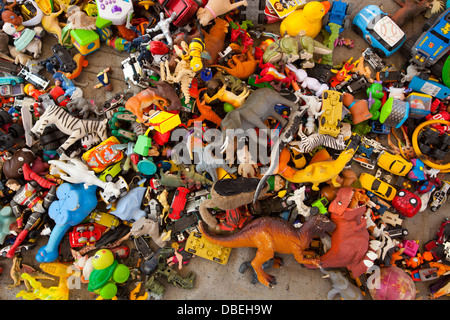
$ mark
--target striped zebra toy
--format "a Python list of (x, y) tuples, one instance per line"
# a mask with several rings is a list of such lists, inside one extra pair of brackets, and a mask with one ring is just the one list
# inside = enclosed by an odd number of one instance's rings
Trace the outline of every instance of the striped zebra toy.
[(67, 140), (58, 148), (57, 152), (61, 155), (74, 143), (78, 140), (90, 134), (95, 134), (103, 141), (108, 138), (107, 131), (107, 119), (102, 120), (80, 119), (71, 115), (58, 105), (50, 105), (31, 129), (31, 133), (36, 137), (40, 137), (48, 124), (54, 124), (60, 131), (69, 136)]

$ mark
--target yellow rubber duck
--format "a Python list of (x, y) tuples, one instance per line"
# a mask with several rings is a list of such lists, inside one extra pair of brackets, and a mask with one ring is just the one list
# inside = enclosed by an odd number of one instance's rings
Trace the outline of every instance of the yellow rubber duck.
[(318, 2), (320, 1), (311, 1), (306, 4), (302, 9), (297, 10), (290, 14), (281, 22), (280, 29), (280, 33), (283, 37), (286, 33), (287, 34), (294, 37), (298, 35), (301, 30), (305, 31), (307, 36), (314, 38), (319, 34), (322, 28), (322, 19), (324, 15), (328, 12), (331, 6), (330, 2), (326, 1)]

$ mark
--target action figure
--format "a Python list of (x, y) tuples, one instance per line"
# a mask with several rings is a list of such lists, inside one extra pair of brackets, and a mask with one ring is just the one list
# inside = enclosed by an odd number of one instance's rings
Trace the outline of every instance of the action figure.
[(165, 19), (164, 18), (164, 12), (160, 12), (160, 21), (152, 28), (146, 30), (147, 33), (153, 33), (151, 32), (161, 31), (162, 33), (153, 37), (153, 41), (154, 40), (158, 41), (164, 38), (166, 39), (168, 45), (172, 48), (173, 44), (173, 40), (170, 31), (170, 27), (172, 22), (175, 18), (176, 16), (176, 12), (173, 12), (171, 16), (169, 18)]

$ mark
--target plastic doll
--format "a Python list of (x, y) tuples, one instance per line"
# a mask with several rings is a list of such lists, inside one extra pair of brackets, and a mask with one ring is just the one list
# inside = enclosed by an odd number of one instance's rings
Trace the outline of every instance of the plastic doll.
[(64, 74), (60, 72), (56, 72), (53, 76), (55, 80), (55, 85), (57, 86), (61, 86), (61, 87), (65, 92), (64, 96), (70, 97), (73, 95), (77, 88), (75, 86), (72, 81), (67, 78)]
[(164, 38), (165, 38), (169, 47), (173, 47), (173, 41), (172, 36), (170, 32), (170, 27), (177, 14), (175, 10), (169, 18), (165, 19), (164, 18), (164, 11), (160, 12), (160, 20), (153, 28), (147, 29), (147, 33), (153, 33), (151, 32), (161, 31), (162, 33), (153, 37), (153, 40), (159, 41), (160, 40)]

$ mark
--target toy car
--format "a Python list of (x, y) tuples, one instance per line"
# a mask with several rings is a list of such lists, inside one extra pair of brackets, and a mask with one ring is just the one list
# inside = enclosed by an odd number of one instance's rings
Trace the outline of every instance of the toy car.
[(323, 18), (322, 21), (325, 26), (324, 28), (327, 32), (332, 33), (330, 28), (329, 23), (334, 23), (340, 25), (339, 33), (348, 28), (351, 22), (348, 17), (351, 13), (353, 8), (351, 3), (346, 3), (339, 0), (331, 1), (331, 8)]
[(3, 72), (0, 71), (0, 85), (14, 85), (25, 82), (24, 81), (24, 79), (22, 77), (18, 76), (14, 76), (10, 74)]
[(412, 162), (406, 160), (401, 156), (392, 154), (386, 151), (381, 151), (377, 161), (378, 166), (387, 171), (391, 173), (399, 176), (403, 176), (407, 175), (410, 170), (411, 170), (413, 166)]
[(431, 196), (430, 209), (432, 212), (436, 212), (442, 205), (447, 199), (450, 192), (450, 182), (448, 181), (442, 181), (442, 185), (439, 189), (435, 189), (432, 194)]
[[(436, 20), (431, 17), (424, 26), (425, 32), (417, 39), (412, 47), (409, 51), (412, 57), (410, 62), (424, 68), (430, 67), (440, 61), (450, 49), (450, 35), (449, 31), (450, 25), (450, 8), (438, 15)], [(437, 74), (438, 77), (442, 76), (442, 64), (440, 67), (440, 73)]]
[(83, 225), (79, 225), (75, 227), (69, 234), (70, 247), (77, 248), (82, 247), (85, 245), (91, 245), (95, 243), (95, 242), (99, 240), (102, 234), (101, 230), (93, 224), (87, 224)]
[(8, 73), (12, 75), (16, 75), (19, 73), (20, 69), (20, 68), (17, 64), (1, 59), (0, 60), (0, 71), (2, 71)]
[(130, 57), (125, 59), (121, 62), (121, 66), (125, 79), (126, 83), (128, 79), (129, 80), (135, 85), (139, 86), (143, 88), (147, 88), (149, 86), (142, 82), (144, 77), (144, 72), (139, 63), (137, 60), (138, 53), (130, 53)]
[(342, 100), (343, 98), (342, 93), (332, 90), (325, 90), (322, 95), (322, 110), (323, 112), (319, 120), (319, 134), (327, 134), (336, 137), (340, 133), (340, 129), (342, 114), (342, 109), (343, 105)]
[(162, 7), (165, 11), (169, 18), (173, 12), (176, 12), (176, 16), (172, 24), (177, 27), (182, 27), (191, 21), (194, 15), (197, 11), (199, 7), (198, 2), (191, 0), (158, 0)]
[(120, 220), (115, 216), (109, 213), (106, 213), (95, 211), (90, 214), (90, 215), (88, 220), (92, 223), (95, 223), (114, 229), (120, 224)]
[(86, 163), (94, 172), (99, 173), (106, 169), (110, 165), (120, 161), (123, 159), (124, 155), (122, 151), (112, 148), (113, 145), (120, 144), (116, 137), (112, 136), (100, 144), (84, 153), (82, 157)]
[(182, 187), (178, 187), (175, 192), (169, 211), (169, 218), (175, 220), (180, 219), (181, 215), (185, 212), (184, 211), (189, 194), (190, 190), (188, 188)]
[(40, 88), (44, 90), (46, 89), (50, 82), (49, 80), (38, 74), (31, 72), (25, 65), (20, 71), (18, 75), (19, 77), (23, 78), (22, 81), (23, 83), (23, 79), (31, 83), (35, 86)]
[(395, 196), (397, 192), (396, 189), (387, 183), (377, 178), (370, 174), (364, 172), (360, 174), (359, 180), (363, 188), (373, 193), (381, 198), (385, 200), (392, 201)]
[(198, 231), (197, 227), (199, 220), (198, 214), (195, 212), (190, 212), (185, 214), (181, 218), (177, 220), (173, 220), (169, 222), (166, 227), (167, 232), (170, 232), (172, 238), (176, 238), (177, 242), (181, 242), (185, 240), (185, 233), (190, 234), (193, 229)]
[(24, 90), (24, 84), (22, 83), (18, 83), (20, 84), (12, 85), (4, 85), (0, 86), (0, 95), (4, 97), (12, 97), (21, 96), (25, 95)]
[(120, 161), (120, 162), (114, 164), (108, 167), (100, 174), (99, 179), (106, 182), (112, 182), (117, 175), (122, 172), (124, 164), (124, 161)]
[(190, 253), (218, 263), (226, 266), (232, 248), (224, 247), (219, 245), (213, 244), (204, 238), (201, 233), (193, 232), (188, 238), (185, 248), (186, 251)]
[(383, 57), (389, 57), (399, 49), (404, 43), (406, 38), (405, 34), (393, 20), (376, 5), (368, 5), (355, 15), (353, 22), (355, 26), (356, 32), (361, 34), (366, 41), (371, 45), (375, 53)]

